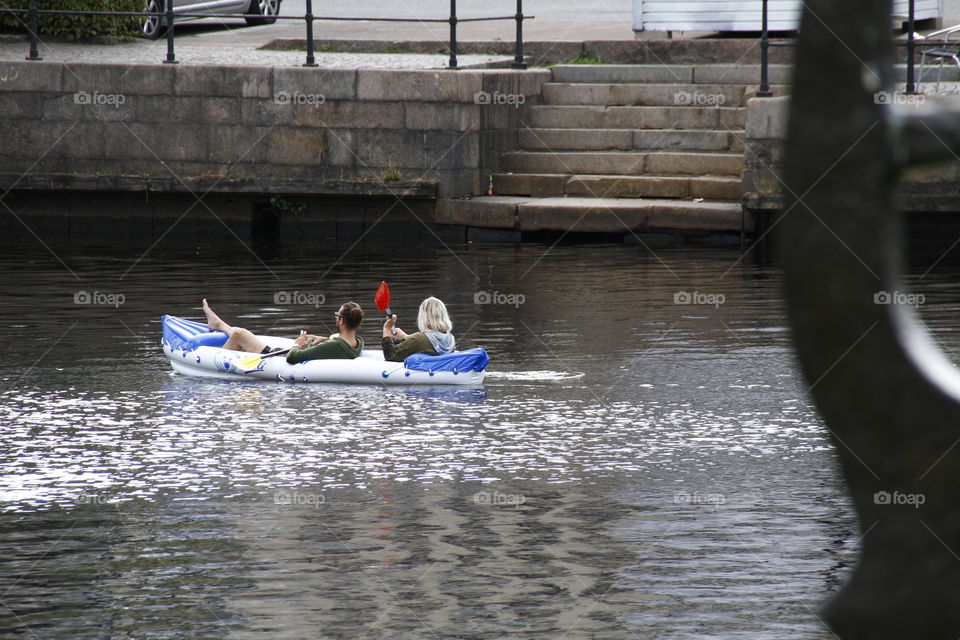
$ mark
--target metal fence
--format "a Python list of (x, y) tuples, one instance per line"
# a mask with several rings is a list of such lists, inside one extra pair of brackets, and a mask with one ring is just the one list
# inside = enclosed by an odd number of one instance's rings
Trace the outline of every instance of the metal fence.
[[(917, 42), (915, 33), (916, 13), (915, 0), (909, 0), (907, 22), (907, 37), (905, 42), (898, 42), (894, 46), (906, 48), (906, 93), (916, 93), (916, 55), (917, 47), (944, 47), (944, 42)], [(768, 27), (768, 0), (762, 0), (762, 29), (760, 46), (761, 56), (761, 77), (759, 90), (756, 95), (760, 97), (769, 97), (773, 95), (770, 89), (769, 76), (769, 47), (774, 46), (793, 46), (796, 42), (788, 41), (771, 42)]]
[[(515, 57), (511, 66), (516, 69), (523, 69), (527, 67), (524, 56), (523, 22), (536, 16), (525, 16), (523, 12), (523, 0), (516, 0), (516, 13), (512, 15), (466, 18), (458, 18), (456, 0), (450, 0), (450, 12), (448, 18), (383, 18), (320, 16), (313, 15), (313, 0), (306, 0), (306, 14), (302, 16), (274, 16), (279, 20), (300, 20), (305, 22), (307, 50), (305, 68), (318, 66), (315, 61), (313, 27), (314, 21), (353, 21), (435, 23), (448, 23), (450, 29), (449, 52), (449, 69), (458, 69), (457, 35), (459, 23), (513, 20), (516, 24)], [(250, 16), (238, 14), (219, 14), (215, 16), (208, 14), (174, 12), (173, 0), (165, 0), (165, 11), (158, 12), (84, 11), (72, 10), (38, 9), (36, 0), (30, 0), (29, 9), (3, 9), (0, 13), (27, 14), (30, 40), (30, 50), (27, 60), (36, 61), (43, 59), (39, 54), (38, 15), (75, 15), (133, 17), (154, 17), (165, 20), (167, 51), (164, 63), (176, 65), (175, 44), (175, 18), (215, 18), (244, 19)]]

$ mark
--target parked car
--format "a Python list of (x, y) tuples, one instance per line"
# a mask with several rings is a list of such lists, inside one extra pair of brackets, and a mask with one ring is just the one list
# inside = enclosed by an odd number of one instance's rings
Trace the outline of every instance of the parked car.
[[(228, 14), (244, 14), (249, 25), (275, 24), (282, 0), (174, 0), (174, 23), (197, 19), (190, 17), (176, 17), (177, 14), (202, 14), (212, 16)], [(154, 39), (162, 35), (166, 27), (166, 19), (161, 17), (149, 16), (142, 23), (143, 34), (148, 38)], [(166, 8), (166, 0), (149, 0), (146, 4), (146, 11), (155, 12), (163, 12)]]

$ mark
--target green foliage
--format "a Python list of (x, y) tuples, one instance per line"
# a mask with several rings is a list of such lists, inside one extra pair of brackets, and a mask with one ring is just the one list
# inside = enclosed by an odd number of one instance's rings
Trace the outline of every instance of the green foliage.
[(306, 211), (307, 205), (303, 201), (289, 199), (279, 196), (275, 196), (271, 198), (270, 202), (274, 209), (281, 212), (288, 212), (297, 215), (301, 215)]
[[(139, 34), (141, 18), (118, 16), (83, 16), (38, 14), (38, 30), (40, 34), (74, 40), (100, 36), (128, 37)], [(37, 3), (39, 9), (47, 9), (83, 11), (145, 11), (146, 0), (45, 0)], [(0, 13), (0, 31), (23, 33), (28, 32), (29, 19), (27, 13)], [(3, 0), (0, 6), (5, 9), (29, 9), (29, 0)]]
[(592, 65), (605, 64), (599, 58), (586, 53), (583, 53), (578, 56), (574, 58), (567, 62), (567, 64)]

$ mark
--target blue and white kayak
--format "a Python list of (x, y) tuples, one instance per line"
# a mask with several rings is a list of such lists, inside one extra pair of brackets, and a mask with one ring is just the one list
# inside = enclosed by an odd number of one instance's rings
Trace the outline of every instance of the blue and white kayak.
[[(416, 354), (401, 362), (386, 362), (381, 351), (364, 349), (361, 356), (354, 359), (313, 360), (289, 365), (283, 355), (261, 359), (254, 370), (238, 371), (237, 362), (258, 354), (222, 349), (228, 337), (222, 332), (210, 332), (207, 325), (165, 314), (162, 318), (162, 346), (175, 372), (191, 376), (234, 380), (247, 378), (291, 382), (343, 383), (410, 385), (476, 385), (482, 383), (489, 358), (484, 349), (472, 349), (439, 356)], [(294, 344), (293, 339), (258, 335), (260, 339), (273, 349), (286, 349)]]

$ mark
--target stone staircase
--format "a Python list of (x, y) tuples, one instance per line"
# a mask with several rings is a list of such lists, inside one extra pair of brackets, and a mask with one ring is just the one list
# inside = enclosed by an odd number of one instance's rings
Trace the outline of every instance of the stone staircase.
[[(560, 65), (553, 67), (553, 81), (543, 86), (542, 104), (527, 106), (518, 138), (518, 149), (502, 155), (502, 171), (493, 176), (497, 198), (486, 198), (492, 205), (517, 207), (515, 214), (519, 230), (548, 227), (546, 211), (555, 211), (555, 226), (576, 222), (570, 231), (636, 232), (659, 228), (713, 231), (740, 231), (743, 223), (740, 201), (746, 102), (756, 94), (760, 69), (755, 65), (712, 64), (706, 65)], [(774, 64), (770, 70), (775, 93), (782, 94), (788, 67)], [(537, 216), (524, 216), (524, 207), (539, 211)]]

